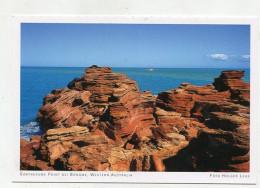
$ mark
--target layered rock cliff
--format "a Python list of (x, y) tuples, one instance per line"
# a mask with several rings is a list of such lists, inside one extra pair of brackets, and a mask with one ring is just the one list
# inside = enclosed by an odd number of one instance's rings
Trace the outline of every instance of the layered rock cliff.
[(244, 71), (223, 71), (219, 77), (215, 79), (214, 83), (203, 86), (194, 86), (188, 83), (182, 83), (180, 87), (169, 91), (161, 92), (156, 96), (147, 91), (140, 93), (137, 83), (124, 74), (112, 73), (111, 68), (93, 66), (86, 69), (85, 73), (81, 78), (77, 78), (70, 82), (66, 88), (54, 90), (44, 97), (43, 105), (38, 114), (37, 119), (45, 133), (41, 136), (32, 136), (30, 143), (22, 138), (20, 143), (21, 151), (21, 170), (71, 170), (94, 171), (245, 171), (249, 171), (249, 157), (250, 93), (249, 84), (242, 81)]

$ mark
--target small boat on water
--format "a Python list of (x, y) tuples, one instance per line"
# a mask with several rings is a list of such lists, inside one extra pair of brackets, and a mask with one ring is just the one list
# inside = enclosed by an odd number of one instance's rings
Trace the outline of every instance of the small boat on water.
[(149, 68), (148, 71), (153, 71), (154, 69), (153, 68)]

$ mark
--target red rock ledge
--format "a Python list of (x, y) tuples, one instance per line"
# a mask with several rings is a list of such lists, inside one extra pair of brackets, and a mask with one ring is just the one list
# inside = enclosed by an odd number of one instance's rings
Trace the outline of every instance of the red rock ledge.
[(180, 87), (169, 91), (161, 92), (156, 96), (147, 91), (140, 93), (137, 83), (124, 74), (112, 73), (111, 68), (105, 67), (92, 66), (87, 68), (84, 75), (71, 81), (66, 88), (54, 90), (44, 97), (44, 104), (38, 112), (37, 120), (41, 125), (44, 131), (42, 136), (32, 136), (30, 142), (20, 139), (20, 170), (64, 170), (87, 171), (224, 171), (249, 172), (249, 126), (250, 114), (249, 107), (250, 101), (249, 96), (249, 84), (241, 81), (245, 71), (223, 71), (219, 77), (215, 79), (214, 83), (203, 86), (194, 86), (188, 83), (182, 83)]

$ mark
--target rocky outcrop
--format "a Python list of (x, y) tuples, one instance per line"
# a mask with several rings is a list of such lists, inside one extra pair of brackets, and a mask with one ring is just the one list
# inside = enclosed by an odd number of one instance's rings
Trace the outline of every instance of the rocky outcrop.
[(244, 75), (244, 71), (222, 71), (222, 73), (220, 77), (216, 78), (213, 84), (218, 91), (230, 91), (231, 95), (231, 98), (238, 103), (243, 104), (248, 106), (250, 103), (250, 84), (243, 81), (242, 78)]
[(48, 163), (38, 159), (39, 152), (38, 152), (40, 145), (40, 136), (36, 135), (37, 136), (31, 136), (30, 142), (24, 139), (20, 139), (20, 169), (23, 170), (43, 170), (47, 171), (49, 170), (53, 170), (55, 169), (48, 164)]
[(92, 66), (86, 70), (84, 75), (71, 81), (66, 88), (53, 90), (50, 94), (46, 95), (42, 106), (38, 113), (37, 120), (42, 126), (44, 133), (41, 137), (37, 136), (32, 137), (30, 142), (21, 139), (21, 170), (72, 170), (95, 171), (249, 171), (249, 121), (250, 117), (249, 106), (249, 84), (242, 81), (243, 71), (223, 71), (220, 77), (215, 79), (215, 83), (202, 86), (194, 86), (188, 83), (184, 83), (178, 88), (160, 93), (156, 96), (147, 91), (140, 93), (137, 83), (124, 74), (112, 73), (111, 68)]

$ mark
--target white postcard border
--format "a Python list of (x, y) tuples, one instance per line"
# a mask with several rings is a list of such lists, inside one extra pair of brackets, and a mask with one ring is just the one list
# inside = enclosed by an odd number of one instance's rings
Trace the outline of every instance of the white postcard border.
[[(256, 155), (257, 143), (256, 139), (257, 117), (257, 107), (258, 101), (257, 96), (257, 76), (258, 72), (257, 57), (257, 17), (207, 17), (191, 16), (187, 17), (181, 16), (177, 17), (163, 16), (14, 16), (13, 19), (13, 53), (14, 61), (13, 65), (12, 86), (13, 90), (12, 92), (14, 101), (12, 105), (14, 114), (13, 125), (14, 140), (13, 145), (14, 163), (12, 175), (14, 182), (124, 182), (147, 183), (222, 183), (245, 184), (256, 184)], [(209, 24), (250, 25), (250, 102), (250, 173), (230, 172), (225, 173), (221, 172), (86, 172), (64, 171), (20, 171), (20, 59), (21, 23), (106, 23), (117, 24), (121, 23), (128, 24)]]

